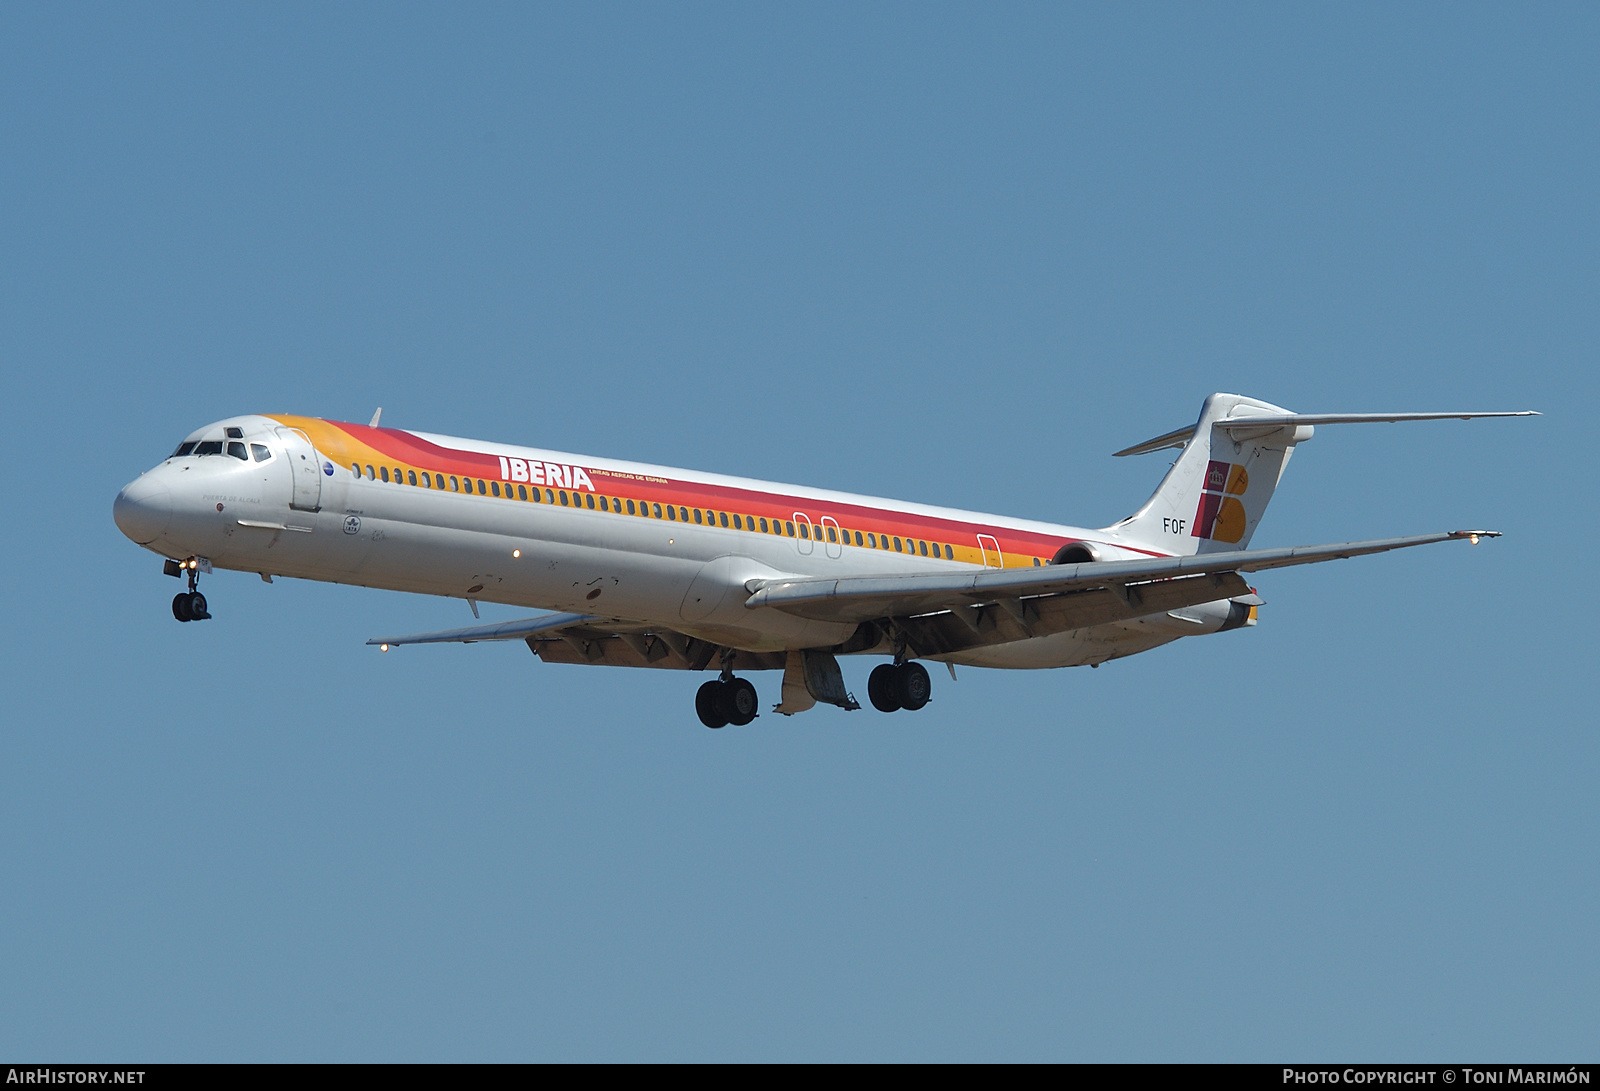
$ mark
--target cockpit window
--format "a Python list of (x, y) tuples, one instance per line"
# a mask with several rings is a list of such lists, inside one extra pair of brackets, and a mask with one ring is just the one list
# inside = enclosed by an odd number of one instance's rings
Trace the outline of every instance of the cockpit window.
[(172, 457), (183, 457), (191, 454), (196, 446), (195, 441), (189, 441), (179, 445)]
[(215, 455), (219, 455), (223, 453), (223, 443), (220, 441), (202, 441), (197, 444), (193, 452), (195, 456)]
[(266, 446), (259, 444), (250, 444), (251, 450), (256, 462), (267, 462), (272, 457), (271, 452)]
[(242, 429), (238, 427), (228, 427), (224, 430), (228, 439), (243, 439), (243, 434)]
[(248, 461), (248, 455), (246, 450), (245, 443), (235, 441), (227, 443), (227, 454), (241, 460)]

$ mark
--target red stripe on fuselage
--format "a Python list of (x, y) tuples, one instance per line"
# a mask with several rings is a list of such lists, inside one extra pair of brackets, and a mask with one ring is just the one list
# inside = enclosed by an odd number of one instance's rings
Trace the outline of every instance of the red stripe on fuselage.
[[(1001, 524), (978, 523), (863, 505), (677, 479), (656, 479), (625, 472), (615, 472), (574, 461), (563, 464), (581, 466), (594, 482), (595, 491), (658, 503), (792, 520), (796, 512), (807, 514), (814, 522), (827, 515), (847, 529), (934, 540), (960, 545), (974, 545), (979, 534), (997, 537), (1005, 553), (1047, 559), (1059, 548), (1078, 539), (1015, 529)], [(501, 456), (446, 447), (397, 429), (378, 428), (346, 422), (325, 421), (373, 449), (419, 469), (501, 480)], [(1163, 552), (1127, 546), (1128, 550), (1154, 557), (1170, 556)], [(548, 482), (546, 488), (562, 487)]]

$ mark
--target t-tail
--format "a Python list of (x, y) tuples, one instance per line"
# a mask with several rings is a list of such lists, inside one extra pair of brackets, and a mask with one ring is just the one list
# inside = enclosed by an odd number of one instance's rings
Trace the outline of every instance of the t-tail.
[(1104, 530), (1109, 541), (1174, 556), (1246, 549), (1297, 445), (1311, 439), (1316, 425), (1539, 415), (1533, 411), (1333, 414), (1297, 414), (1263, 401), (1227, 393), (1214, 393), (1205, 400), (1197, 423), (1115, 453), (1121, 457), (1181, 447), (1181, 452), (1153, 495), (1136, 513)]

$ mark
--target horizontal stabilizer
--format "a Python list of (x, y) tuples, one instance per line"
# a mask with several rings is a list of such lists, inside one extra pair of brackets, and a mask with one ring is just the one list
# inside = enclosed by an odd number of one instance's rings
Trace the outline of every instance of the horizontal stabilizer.
[[(1251, 415), (1245, 414), (1216, 421), (1214, 426), (1228, 431), (1351, 423), (1390, 423), (1412, 421), (1537, 416), (1537, 411), (1498, 411), (1491, 412), (1368, 413), (1356, 414), (1312, 414), (1286, 413)], [(1196, 426), (1188, 426), (1114, 453), (1114, 457), (1123, 457), (1185, 446), (1194, 436)]]
[(468, 643), (482, 641), (516, 640), (598, 620), (597, 616), (568, 613), (557, 613), (499, 623), (387, 638), (375, 638), (367, 641), (367, 645), (377, 645), (386, 649), (391, 646), (455, 642)]

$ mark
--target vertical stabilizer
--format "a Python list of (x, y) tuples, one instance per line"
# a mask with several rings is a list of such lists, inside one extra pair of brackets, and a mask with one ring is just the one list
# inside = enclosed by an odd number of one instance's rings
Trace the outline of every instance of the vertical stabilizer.
[[(1135, 513), (1106, 530), (1108, 542), (1179, 556), (1247, 547), (1296, 444), (1312, 437), (1311, 426), (1266, 424), (1256, 429), (1240, 423), (1254, 416), (1287, 416), (1289, 411), (1264, 402), (1232, 394), (1216, 393), (1207, 398), (1191, 435), (1182, 429), (1120, 453), (1142, 453), (1181, 445), (1183, 449), (1152, 497)], [(1217, 426), (1225, 420), (1229, 428)]]

